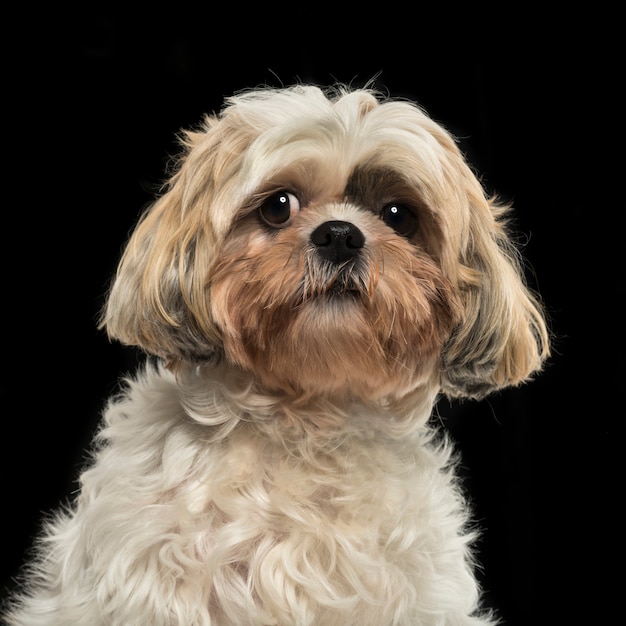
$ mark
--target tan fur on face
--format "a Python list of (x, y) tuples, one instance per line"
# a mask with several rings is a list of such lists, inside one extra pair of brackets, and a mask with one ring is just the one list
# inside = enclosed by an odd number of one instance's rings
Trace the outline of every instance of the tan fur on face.
[[(547, 331), (540, 306), (524, 284), (522, 271), (502, 221), (507, 210), (486, 196), (449, 134), (410, 102), (378, 100), (371, 92), (338, 90), (327, 95), (317, 88), (300, 86), (290, 89), (252, 91), (230, 99), (220, 117), (207, 117), (202, 128), (184, 135), (185, 152), (167, 190), (138, 226), (126, 249), (102, 321), (111, 336), (171, 360), (197, 362), (226, 358), (255, 373), (268, 386), (298, 393), (315, 388), (324, 391), (372, 395), (405, 393), (437, 368), (444, 393), (479, 397), (494, 389), (522, 382), (541, 366), (548, 353)], [(321, 219), (344, 219), (347, 213), (365, 231), (366, 247), (353, 279), (360, 296), (329, 302), (323, 293), (332, 278), (316, 258), (308, 238)], [(273, 234), (255, 217), (260, 202), (272, 190), (289, 189), (298, 195), (303, 209), (292, 225)], [(418, 215), (419, 228), (410, 241), (392, 232), (376, 215), (387, 201), (406, 201)]]
[[(449, 335), (455, 315), (448, 282), (431, 258), (381, 224), (379, 218), (344, 204), (332, 204), (302, 212), (291, 227), (272, 233), (261, 234), (254, 221), (227, 238), (224, 254), (216, 268), (212, 280), (213, 316), (222, 331), (226, 353), (230, 359), (258, 375), (270, 388), (302, 393), (322, 392), (359, 394), (362, 398), (405, 393), (427, 377), (436, 363), (444, 340)], [(365, 235), (364, 258), (340, 268), (320, 259), (309, 238), (316, 225), (330, 219), (345, 219), (358, 226)], [(336, 295), (332, 289), (349, 282), (351, 293)], [(247, 250), (243, 258), (239, 250)]]

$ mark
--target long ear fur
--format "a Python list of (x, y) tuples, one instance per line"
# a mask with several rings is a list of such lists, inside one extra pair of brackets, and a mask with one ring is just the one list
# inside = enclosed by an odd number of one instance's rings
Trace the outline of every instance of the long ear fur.
[(221, 351), (221, 339), (212, 321), (207, 293), (207, 277), (234, 213), (228, 194), (245, 144), (250, 141), (249, 130), (233, 121), (206, 115), (203, 126), (196, 131), (188, 131), (181, 136), (182, 152), (164, 193), (142, 216), (127, 244), (111, 286), (105, 308), (100, 319), (100, 327), (106, 329), (109, 336), (126, 344), (138, 346), (150, 353), (172, 361), (183, 360), (194, 362), (213, 360)]
[(510, 207), (499, 204), (495, 198), (486, 199), (479, 182), (468, 174), (465, 179), (469, 203), (469, 233), (460, 260), (462, 265), (470, 271), (466, 273), (468, 279), (461, 287), (464, 317), (445, 347), (442, 357), (442, 391), (449, 396), (479, 398), (498, 389), (519, 384), (541, 368), (549, 353), (549, 338), (542, 306), (525, 284), (521, 257), (506, 231), (505, 217)]

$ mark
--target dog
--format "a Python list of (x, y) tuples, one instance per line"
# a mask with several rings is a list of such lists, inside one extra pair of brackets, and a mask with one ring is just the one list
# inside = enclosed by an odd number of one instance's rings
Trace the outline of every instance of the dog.
[(132, 230), (108, 292), (98, 326), (112, 339), (141, 349), (146, 363), (120, 382), (120, 391), (108, 401), (75, 501), (47, 520), (34, 556), (21, 573), (23, 584), (3, 609), (8, 625), (388, 626), (460, 626), (496, 623), (497, 614), (483, 604), (475, 573), (474, 522), (456, 471), (456, 450), (430, 416), (439, 397), (480, 399), (497, 390), (521, 384), (542, 370), (550, 351), (547, 317), (540, 299), (524, 279), (522, 256), (508, 229), (512, 205), (487, 194), (450, 133), (415, 103), (368, 87), (298, 85), (241, 90), (180, 136), (180, 154), (162, 189)]

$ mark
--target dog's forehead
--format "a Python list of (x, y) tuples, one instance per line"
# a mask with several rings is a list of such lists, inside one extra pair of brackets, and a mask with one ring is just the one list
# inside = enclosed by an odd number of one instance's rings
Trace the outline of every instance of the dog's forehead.
[(242, 178), (248, 182), (248, 198), (283, 189), (295, 192), (305, 200), (317, 200), (337, 198), (346, 198), (366, 204), (370, 201), (398, 200), (409, 197), (414, 198), (423, 194), (423, 198), (436, 196), (436, 189), (445, 178), (441, 161), (419, 148), (400, 145), (393, 141), (367, 142), (356, 143), (344, 138), (322, 142), (315, 141), (309, 136), (309, 141), (299, 140), (281, 143), (269, 154), (264, 144), (253, 146), (246, 157), (243, 167), (246, 172)]

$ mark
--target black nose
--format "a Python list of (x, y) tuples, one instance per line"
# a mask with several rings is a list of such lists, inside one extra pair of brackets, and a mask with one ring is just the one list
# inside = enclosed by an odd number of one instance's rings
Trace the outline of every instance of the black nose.
[(318, 253), (324, 258), (335, 263), (341, 263), (353, 258), (363, 246), (365, 242), (364, 234), (352, 223), (343, 221), (328, 221), (323, 223), (314, 230), (310, 238), (313, 244), (317, 246)]

